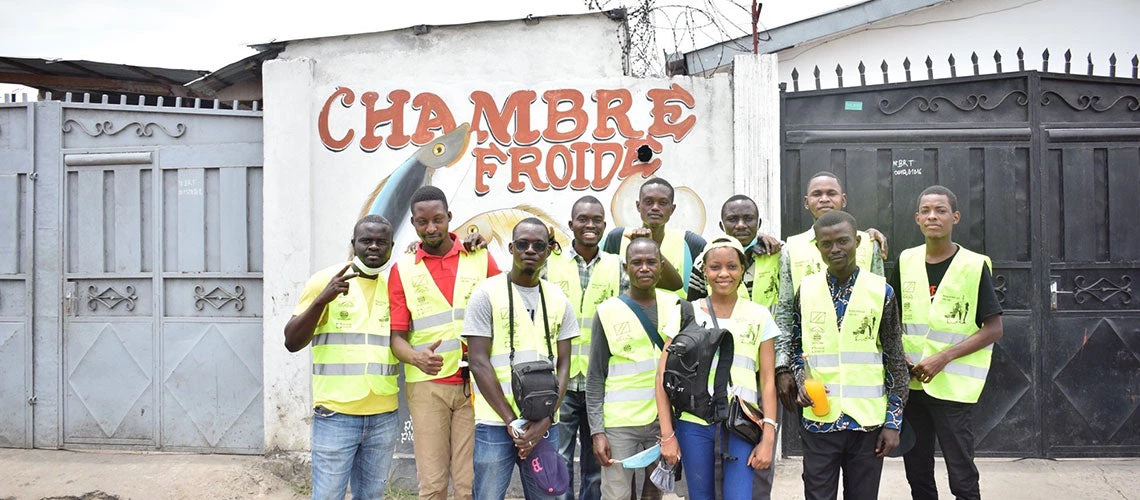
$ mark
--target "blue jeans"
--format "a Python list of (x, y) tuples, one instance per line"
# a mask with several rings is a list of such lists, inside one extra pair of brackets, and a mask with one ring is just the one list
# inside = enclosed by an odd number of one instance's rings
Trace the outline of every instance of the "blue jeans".
[[(526, 500), (551, 499), (557, 498), (546, 494), (522, 472), (524, 462), (518, 459), (518, 451), (505, 426), (496, 426), (477, 423), (475, 427), (474, 466), (474, 483), (473, 500), (502, 500), (506, 495), (514, 469), (518, 468), (522, 481)], [(558, 432), (553, 426), (545, 438), (554, 448), (558, 450)]]
[(676, 435), (680, 449), (685, 480), (688, 486), (689, 498), (695, 500), (716, 499), (715, 470), (715, 455), (717, 435), (720, 434), (722, 444), (727, 434), (727, 450), (723, 462), (723, 499), (728, 500), (747, 500), (752, 498), (753, 469), (746, 464), (754, 447), (735, 435), (724, 431), (720, 424), (702, 425), (685, 421), (677, 420), (675, 424)]
[(580, 441), (580, 454), (581, 482), (578, 496), (579, 500), (600, 500), (600, 489), (601, 481), (600, 466), (593, 451), (591, 431), (586, 413), (584, 392), (567, 390), (561, 404), (558, 427), (560, 447), (559, 451), (567, 463), (571, 487), (564, 495), (560, 496), (560, 500), (574, 500), (575, 496), (572, 488), (574, 476), (574, 459), (576, 439)]
[(384, 496), (398, 428), (397, 411), (365, 416), (343, 414), (320, 408), (314, 410), (311, 448), (312, 452), (312, 499), (343, 499), (350, 480), (353, 499), (379, 499)]

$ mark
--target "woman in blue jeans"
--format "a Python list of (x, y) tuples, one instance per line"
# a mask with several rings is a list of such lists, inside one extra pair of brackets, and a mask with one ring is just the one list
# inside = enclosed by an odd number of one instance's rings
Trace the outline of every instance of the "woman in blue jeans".
[[(744, 250), (735, 238), (717, 238), (708, 244), (701, 258), (708, 284), (709, 298), (694, 303), (695, 320), (703, 327), (728, 329), (733, 335), (735, 353), (731, 369), (733, 384), (728, 391), (761, 408), (765, 416), (762, 441), (754, 445), (725, 430), (721, 424), (709, 424), (698, 417), (683, 412), (677, 421), (661, 418), (661, 454), (671, 463), (681, 460), (690, 498), (697, 500), (723, 498), (728, 500), (753, 498), (753, 471), (771, 467), (776, 434), (777, 407), (774, 380), (775, 349), (774, 340), (780, 332), (767, 308), (738, 295), (746, 261)], [(672, 412), (662, 381), (667, 353), (663, 353), (658, 369), (656, 392), (659, 415), (668, 415)], [(719, 439), (724, 450), (722, 495), (717, 495), (714, 474), (716, 443)]]

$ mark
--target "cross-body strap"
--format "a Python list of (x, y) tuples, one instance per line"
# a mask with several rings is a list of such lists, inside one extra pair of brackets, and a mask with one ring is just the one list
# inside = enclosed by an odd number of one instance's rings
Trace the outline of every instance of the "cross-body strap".
[(710, 298), (706, 298), (706, 303), (714, 328), (722, 331), (718, 351), (718, 364), (715, 371), (714, 380), (714, 399), (716, 406), (716, 414), (718, 419), (722, 419), (727, 413), (727, 406), (723, 404), (727, 396), (727, 388), (731, 381), (731, 365), (734, 354), (734, 342), (731, 332), (720, 328), (717, 321), (717, 316)]
[[(510, 366), (514, 365), (515, 344), (514, 341), (514, 295), (509, 273), (506, 282), (508, 298), (508, 309), (509, 321), (508, 326), (510, 350), (509, 359)], [(542, 317), (545, 333), (545, 338), (548, 349), (548, 357), (552, 364), (554, 363), (554, 353), (551, 342), (551, 335), (543, 290), (540, 282), (539, 289), (539, 293), (542, 310)]]
[(657, 330), (652, 324), (641, 307), (634, 302), (628, 295), (619, 295), (620, 299), (625, 303), (638, 318), (652, 343), (659, 349), (664, 349), (664, 342)]

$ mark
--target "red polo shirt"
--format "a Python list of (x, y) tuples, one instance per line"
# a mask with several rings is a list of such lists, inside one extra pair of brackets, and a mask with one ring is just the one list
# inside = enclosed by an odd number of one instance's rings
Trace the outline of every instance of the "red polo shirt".
[[(417, 245), (415, 256), (415, 263), (423, 262), (443, 296), (453, 305), (453, 292), (459, 264), (460, 252), (466, 253), (461, 242), (455, 233), (448, 233), (453, 243), (450, 251), (442, 256), (435, 256), (424, 251), (421, 244)], [(391, 331), (407, 331), (411, 324), (411, 315), (409, 310), (397, 263), (391, 267), (388, 283), (389, 298), (391, 311)], [(460, 370), (450, 376), (434, 380), (434, 382), (449, 384), (461, 384), (463, 381)], [(488, 251), (487, 278), (496, 275), (501, 272)], [(466, 344), (462, 347), (466, 352)]]

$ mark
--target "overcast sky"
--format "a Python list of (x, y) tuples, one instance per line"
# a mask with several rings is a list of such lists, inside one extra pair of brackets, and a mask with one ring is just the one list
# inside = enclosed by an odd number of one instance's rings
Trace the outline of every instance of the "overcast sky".
[[(585, 0), (485, 0), (481, 1), (421, 0), (406, 3), (371, 0), (304, 1), (300, 0), (103, 0), (0, 0), (0, 56), (77, 59), (148, 66), (212, 71), (254, 53), (247, 45), (272, 41), (391, 30), (419, 24), (448, 24), (520, 18), (530, 15), (548, 15), (586, 12)], [(670, 28), (683, 15), (680, 9), (668, 5), (686, 5), (723, 15), (722, 27), (736, 36), (746, 34), (730, 24), (749, 30), (749, 16), (745, 9), (751, 0), (666, 0), (657, 2), (658, 50), (691, 50), (693, 45), (706, 46), (726, 37), (719, 28), (707, 27), (691, 32), (673, 32)], [(861, 0), (770, 0), (765, 2), (761, 22), (770, 28), (853, 4)], [(602, 1), (608, 8), (637, 3), (617, 0)], [(693, 19), (702, 22), (698, 13)]]

